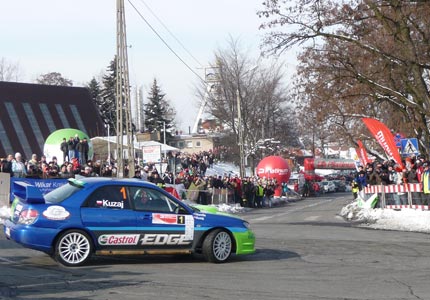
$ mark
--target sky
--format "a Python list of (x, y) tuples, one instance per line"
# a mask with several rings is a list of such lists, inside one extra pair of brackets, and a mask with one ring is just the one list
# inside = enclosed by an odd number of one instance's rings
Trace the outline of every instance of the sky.
[[(178, 127), (185, 133), (193, 126), (199, 108), (195, 94), (195, 88), (204, 76), (204, 70), (213, 60), (215, 51), (228, 48), (228, 42), (231, 38), (239, 41), (245, 52), (255, 59), (259, 56), (263, 33), (258, 28), (262, 21), (255, 13), (262, 8), (262, 0), (169, 0), (125, 0), (125, 5), (130, 83), (133, 87), (143, 87), (145, 100), (155, 77), (167, 99), (176, 110)], [(82, 86), (87, 83), (94, 77), (99, 78), (105, 71), (116, 52), (116, 0), (79, 0), (69, 1), (47, 0), (18, 0), (12, 1), (0, 0), (0, 39), (2, 44), (0, 58), (10, 63), (19, 65), (21, 82), (34, 82), (39, 75), (57, 71), (64, 77), (73, 81), (74, 86)], [(180, 61), (156, 35), (142, 18), (142, 16), (189, 67)], [(292, 73), (294, 68), (294, 54), (286, 52), (284, 58), (291, 62), (285, 72)]]

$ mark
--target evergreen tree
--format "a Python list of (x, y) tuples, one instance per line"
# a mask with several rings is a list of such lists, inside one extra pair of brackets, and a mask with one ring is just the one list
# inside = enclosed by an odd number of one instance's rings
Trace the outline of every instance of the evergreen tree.
[(144, 105), (145, 125), (146, 130), (151, 133), (156, 131), (160, 132), (160, 140), (162, 141), (164, 135), (163, 128), (165, 125), (166, 135), (166, 140), (172, 136), (171, 132), (175, 130), (175, 126), (173, 121), (175, 113), (174, 109), (170, 107), (169, 103), (165, 99), (165, 94), (161, 90), (157, 83), (155, 77), (150, 91), (148, 97), (149, 102)]
[(90, 94), (90, 96), (92, 100), (96, 105), (99, 111), (100, 116), (105, 124), (109, 124), (109, 114), (110, 113), (105, 110), (104, 99), (102, 96), (102, 89), (100, 83), (93, 77), (92, 79), (86, 86)]
[(104, 120), (104, 122), (110, 126), (110, 134), (115, 136), (117, 131), (116, 128), (116, 56), (110, 63), (105, 74), (102, 79), (103, 85), (100, 96), (98, 105), (102, 119)]
[(100, 83), (93, 77), (89, 83), (86, 86), (90, 94), (92, 100), (98, 105), (100, 105), (101, 91)]

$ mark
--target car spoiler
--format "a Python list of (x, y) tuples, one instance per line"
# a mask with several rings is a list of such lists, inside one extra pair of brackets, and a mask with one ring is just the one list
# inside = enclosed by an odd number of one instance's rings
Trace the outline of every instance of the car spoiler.
[(36, 204), (39, 203), (45, 203), (45, 200), (43, 195), (39, 189), (35, 186), (25, 182), (19, 181), (15, 181), (13, 184), (13, 194), (28, 203)]

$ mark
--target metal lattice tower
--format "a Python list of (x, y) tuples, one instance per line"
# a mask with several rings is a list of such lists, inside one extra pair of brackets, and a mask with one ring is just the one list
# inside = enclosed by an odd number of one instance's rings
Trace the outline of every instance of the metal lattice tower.
[(124, 4), (124, 0), (117, 0), (117, 36), (116, 40), (117, 48), (116, 73), (116, 102), (117, 124), (117, 158), (118, 168), (117, 177), (123, 177), (124, 163), (124, 134), (127, 136), (126, 141), (128, 160), (129, 177), (134, 177), (134, 150), (133, 135), (131, 117), (130, 89), (129, 80), (128, 60), (127, 51), (126, 28)]

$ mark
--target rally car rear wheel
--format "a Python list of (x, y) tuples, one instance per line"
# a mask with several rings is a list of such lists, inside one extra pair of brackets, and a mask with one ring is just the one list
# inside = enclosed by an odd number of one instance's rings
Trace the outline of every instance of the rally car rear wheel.
[(229, 233), (221, 229), (211, 231), (208, 235), (204, 240), (202, 250), (204, 255), (209, 262), (217, 263), (221, 263), (227, 261), (231, 254), (232, 250), (232, 239)]
[(79, 266), (84, 264), (91, 258), (92, 250), (92, 246), (91, 241), (89, 237), (85, 232), (77, 230), (71, 230), (63, 233), (58, 239), (56, 243), (55, 250), (55, 259), (62, 264), (68, 266)]

